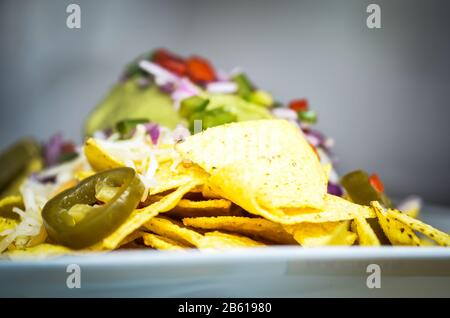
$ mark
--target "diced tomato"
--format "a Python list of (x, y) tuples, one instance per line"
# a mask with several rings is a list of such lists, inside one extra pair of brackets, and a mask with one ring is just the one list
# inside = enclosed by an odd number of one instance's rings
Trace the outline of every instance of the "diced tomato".
[(185, 63), (181, 61), (166, 59), (167, 60), (163, 60), (159, 63), (158, 64), (163, 67), (169, 71), (178, 75), (181, 76), (185, 75), (186, 73), (187, 68)]
[(384, 191), (384, 186), (382, 182), (377, 174), (373, 174), (369, 177), (369, 181), (373, 188), (379, 193), (383, 193)]
[(307, 111), (309, 108), (309, 104), (307, 99), (298, 99), (291, 101), (289, 104), (289, 108), (297, 112), (300, 111)]
[(217, 78), (214, 70), (210, 64), (206, 59), (196, 56), (192, 56), (186, 61), (187, 69), (187, 74), (191, 80), (198, 84), (202, 84), (213, 81)]
[(71, 142), (67, 142), (63, 143), (63, 144), (61, 148), (61, 152), (64, 153), (70, 153), (75, 152), (75, 145)]
[(172, 57), (175, 54), (173, 54), (167, 50), (162, 48), (158, 49), (153, 52), (152, 59), (153, 62), (158, 63), (161, 61)]
[(181, 76), (185, 75), (187, 70), (185, 60), (179, 56), (165, 49), (158, 49), (154, 52), (152, 60), (157, 64), (161, 66), (169, 71)]

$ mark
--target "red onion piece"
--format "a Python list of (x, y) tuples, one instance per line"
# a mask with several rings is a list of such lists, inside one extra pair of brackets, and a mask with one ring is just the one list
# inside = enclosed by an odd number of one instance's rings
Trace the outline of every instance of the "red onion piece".
[(340, 185), (339, 185), (335, 183), (329, 182), (327, 188), (327, 192), (330, 194), (338, 196), (342, 196), (343, 195), (343, 191)]
[(50, 138), (50, 139), (44, 146), (44, 158), (46, 166), (51, 166), (57, 164), (62, 151), (63, 143), (62, 133), (58, 133), (54, 135)]
[(147, 123), (149, 124), (145, 124), (145, 128), (151, 139), (153, 144), (156, 145), (158, 141), (160, 134), (160, 128), (158, 124), (154, 123)]

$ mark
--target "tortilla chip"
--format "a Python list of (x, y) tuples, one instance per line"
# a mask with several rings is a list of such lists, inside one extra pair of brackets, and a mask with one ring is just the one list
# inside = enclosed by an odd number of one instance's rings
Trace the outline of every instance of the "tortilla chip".
[(199, 185), (192, 189), (191, 190), (186, 196), (190, 195), (188, 194), (191, 193), (197, 195), (201, 194), (199, 195), (201, 195), (203, 187), (203, 185)]
[(330, 174), (331, 174), (333, 168), (331, 163), (325, 163), (327, 164), (322, 164), (323, 169), (325, 173), (327, 179), (327, 183), (328, 182), (330, 178)]
[(243, 236), (225, 233), (215, 231), (211, 232), (205, 233), (205, 236), (199, 242), (197, 245), (198, 248), (203, 249), (220, 249), (218, 250), (234, 248), (255, 247), (260, 247), (265, 246), (264, 244)]
[(431, 239), (435, 241), (442, 246), (450, 246), (450, 235), (439, 230), (438, 230), (431, 226), (411, 217), (410, 216), (399, 211), (390, 209), (387, 213), (389, 217), (393, 218), (394, 220), (402, 223), (408, 226), (412, 229), (425, 235)]
[(358, 215), (364, 218), (372, 218), (377, 217), (370, 207), (356, 204), (345, 199), (331, 194), (326, 194), (324, 197), (324, 207), (320, 210), (302, 208), (304, 209), (284, 209), (283, 212), (291, 217), (291, 221), (297, 221), (294, 223), (307, 222), (315, 223), (328, 222), (334, 222), (354, 219), (355, 215)]
[(178, 250), (186, 248), (189, 248), (189, 246), (184, 245), (180, 243), (165, 237), (151, 233), (144, 233), (143, 238), (145, 246), (146, 245), (159, 250)]
[(432, 240), (427, 237), (426, 238), (422, 238), (420, 239), (421, 243), (420, 241), (420, 246), (427, 247), (434, 247), (438, 246), (435, 241)]
[(402, 211), (402, 212), (411, 217), (417, 219), (419, 217), (420, 213), (420, 208), (413, 208), (411, 209), (407, 209)]
[(189, 217), (206, 216), (215, 216), (230, 215), (231, 202), (227, 200), (223, 199), (219, 199), (199, 201), (194, 201), (186, 199), (182, 199), (175, 208), (168, 212), (167, 211), (167, 215), (176, 217), (181, 218)]
[(182, 244), (183, 245), (192, 247), (193, 246), (197, 246), (202, 239), (203, 236), (199, 233), (185, 227), (180, 223), (179, 223), (174, 220), (162, 217), (155, 217), (144, 224), (145, 228), (163, 237), (173, 240)]
[(279, 224), (260, 218), (239, 217), (233, 216), (221, 216), (217, 217), (205, 217), (187, 218), (183, 219), (183, 224), (189, 226), (206, 230), (221, 230), (230, 232), (234, 232), (260, 240), (265, 240), (281, 244), (296, 244), (296, 242), (290, 234), (286, 232), (284, 228)]
[(110, 155), (107, 151), (102, 148), (94, 138), (90, 138), (86, 140), (84, 148), (84, 152), (87, 159), (92, 168), (96, 171), (100, 171), (112, 169), (125, 166), (120, 160), (119, 160)]
[(202, 249), (219, 249), (241, 247), (262, 246), (263, 244), (250, 239), (250, 238), (218, 232), (210, 232), (203, 235), (195, 231), (184, 226), (180, 223), (174, 220), (162, 217), (155, 217), (145, 224), (145, 227), (149, 230), (163, 237), (174, 241), (184, 246), (195, 247)]
[(323, 223), (301, 223), (293, 225), (288, 225), (284, 226), (287, 232), (291, 233), (297, 242), (304, 247), (315, 247), (332, 245), (337, 246), (341, 245), (345, 246), (352, 245), (356, 239), (356, 234), (348, 231), (348, 222), (325, 222)]
[(119, 245), (120, 247), (128, 244), (142, 237), (145, 233), (146, 232), (140, 231), (136, 231), (130, 234), (121, 241)]
[(210, 185), (206, 184), (204, 184), (201, 191), (202, 195), (204, 198), (213, 199), (221, 199), (222, 197), (212, 189)]
[(13, 219), (0, 217), (0, 237), (8, 235), (17, 225), (18, 223), (17, 221)]
[(113, 249), (117, 247), (123, 239), (160, 213), (169, 211), (169, 210), (173, 209), (183, 196), (187, 192), (198, 184), (199, 180), (192, 180), (166, 196), (159, 201), (141, 209), (137, 209), (133, 211), (126, 221), (113, 233), (103, 240), (101, 244), (104, 248)]
[(74, 174), (75, 179), (78, 179), (76, 180), (81, 181), (97, 173), (94, 171), (87, 171), (81, 170), (83, 171), (76, 171)]
[(189, 182), (194, 178), (195, 179), (206, 180), (207, 176), (204, 171), (197, 167), (193, 165), (186, 167), (181, 165), (174, 169), (171, 162), (166, 162), (159, 164), (154, 176), (155, 180), (155, 185), (149, 189), (149, 195), (153, 195), (162, 193), (179, 187)]
[(188, 183), (192, 179), (190, 175), (183, 174), (179, 173), (171, 168), (171, 162), (166, 162), (159, 165), (155, 173), (155, 186), (151, 187), (149, 191), (149, 195), (153, 195), (177, 188), (184, 184)]
[(220, 188), (224, 182), (229, 183), (219, 194), (225, 194), (224, 198), (238, 197), (234, 190), (234, 186), (250, 191), (250, 195), (267, 208), (309, 207), (314, 208), (321, 208), (323, 204), (323, 197), (327, 190), (327, 176), (317, 157), (299, 129), (288, 121), (275, 119), (273, 120), (258, 120), (227, 124), (211, 128), (187, 138), (184, 142), (177, 144), (176, 149), (181, 153), (182, 157), (196, 163), (207, 172), (217, 176), (212, 180), (213, 190)]
[(409, 196), (409, 197), (405, 199), (396, 206), (398, 210), (405, 214), (406, 214), (416, 219), (419, 217), (420, 211), (423, 205), (423, 202), (421, 198), (417, 196)]
[(357, 213), (355, 213), (355, 217), (352, 225), (354, 225), (358, 238), (359, 245), (364, 246), (380, 246), (381, 244), (377, 236), (374, 231), (364, 217)]
[[(294, 224), (304, 222), (316, 223), (329, 222), (333, 222), (345, 220), (350, 220), (354, 218), (354, 212), (365, 218), (371, 218), (375, 217), (374, 211), (369, 207), (356, 204), (334, 195), (326, 194), (324, 196), (322, 209), (302, 208), (265, 208), (257, 199), (257, 189), (251, 188), (257, 186), (251, 177), (249, 180), (246, 175), (240, 172), (240, 169), (245, 169), (236, 164), (235, 166), (220, 170), (212, 175), (209, 180), (209, 184), (213, 184), (217, 186), (214, 190), (216, 193), (240, 206), (250, 213), (258, 215), (277, 223), (286, 224)], [(240, 183), (235, 183), (237, 179)]]
[(386, 236), (393, 245), (407, 245), (420, 246), (420, 240), (409, 226), (397, 220), (391, 215), (381, 206), (379, 202), (375, 201), (371, 202), (371, 204), (377, 215), (379, 223), (382, 229)]
[(33, 259), (33, 260), (53, 257), (57, 257), (75, 253), (70, 249), (63, 246), (44, 243), (39, 245), (22, 249), (18, 249), (10, 251), (4, 254), (10, 259), (15, 260)]
[(326, 242), (325, 245), (336, 246), (349, 246), (353, 245), (356, 240), (357, 236), (356, 234), (348, 230), (349, 226), (349, 221), (344, 221), (335, 229), (329, 238)]

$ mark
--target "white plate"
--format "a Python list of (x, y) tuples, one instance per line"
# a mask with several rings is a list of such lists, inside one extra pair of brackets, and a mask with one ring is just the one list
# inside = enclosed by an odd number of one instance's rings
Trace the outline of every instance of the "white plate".
[[(221, 252), (206, 252), (194, 251), (173, 253), (148, 250), (115, 252), (103, 255), (92, 255), (81, 257), (65, 257), (51, 260), (12, 262), (0, 261), (0, 297), (23, 296), (44, 297), (249, 297), (450, 297), (450, 248), (401, 248), (397, 247), (367, 248), (354, 247), (307, 249), (296, 247), (273, 247), (261, 249), (250, 249)], [(446, 231), (450, 230), (450, 209), (433, 207), (424, 210), (424, 219)], [(367, 283), (370, 273), (366, 272), (368, 264), (378, 264), (381, 270), (381, 288), (368, 288)], [(68, 264), (77, 264), (80, 268), (81, 288), (68, 289), (66, 282), (71, 274), (66, 271)]]

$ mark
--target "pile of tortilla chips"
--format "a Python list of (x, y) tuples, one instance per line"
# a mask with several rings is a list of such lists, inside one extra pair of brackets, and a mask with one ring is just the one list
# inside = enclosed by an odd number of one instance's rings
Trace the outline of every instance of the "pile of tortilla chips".
[[(374, 232), (371, 222), (377, 222), (391, 245), (430, 246), (429, 240), (425, 236), (442, 246), (450, 245), (450, 236), (400, 211), (384, 209), (377, 201), (370, 206), (361, 206), (341, 197), (334, 196), (327, 193), (328, 169), (321, 164), (316, 154), (297, 127), (285, 120), (258, 120), (223, 125), (205, 130), (173, 146), (178, 158), (160, 157), (155, 174), (156, 183), (149, 189), (147, 197), (119, 228), (89, 250), (112, 250), (122, 248), (150, 248), (160, 250), (180, 250), (190, 248), (223, 250), (228, 248), (261, 247), (272, 245), (295, 245), (305, 247), (362, 245), (367, 246), (380, 246), (380, 233)], [(126, 165), (92, 139), (88, 139), (84, 148), (86, 157), (93, 170), (78, 173), (79, 180), (99, 171)], [(10, 256), (39, 253), (49, 248), (53, 254), (56, 247), (46, 242), (23, 250), (11, 248), (8, 252)], [(0, 233), (14, 226), (13, 222), (1, 221)], [(12, 201), (0, 202), (0, 208), (6, 208)], [(64, 247), (60, 253), (69, 253)]]

